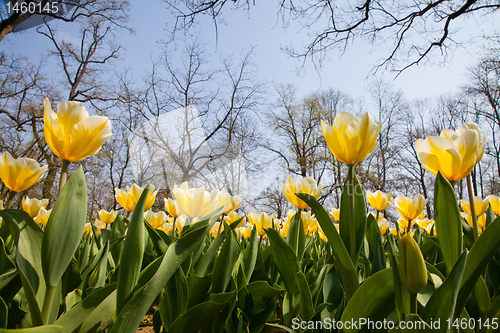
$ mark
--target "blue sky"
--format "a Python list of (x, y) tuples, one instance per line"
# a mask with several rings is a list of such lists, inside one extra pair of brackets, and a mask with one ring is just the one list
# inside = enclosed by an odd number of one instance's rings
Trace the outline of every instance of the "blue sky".
[[(307, 32), (292, 22), (288, 29), (283, 29), (277, 14), (276, 1), (256, 1), (256, 5), (252, 6), (249, 13), (242, 10), (226, 10), (224, 17), (227, 23), (218, 25), (218, 44), (215, 43), (215, 29), (210, 19), (204, 18), (193, 31), (199, 36), (200, 41), (207, 44), (208, 51), (215, 55), (233, 55), (236, 59), (253, 47), (257, 75), (264, 81), (297, 85), (301, 95), (332, 87), (356, 97), (367, 97), (366, 88), (370, 83), (369, 72), (390, 49), (390, 44), (373, 45), (358, 39), (350, 45), (344, 55), (336, 51), (330, 52), (330, 58), (318, 72), (308, 60), (302, 68), (301, 61), (290, 57), (282, 51), (282, 47), (292, 45), (298, 48), (308, 42)], [(396, 89), (402, 89), (406, 97), (410, 99), (436, 96), (440, 94), (455, 91), (457, 87), (464, 83), (467, 66), (473, 65), (480, 57), (482, 40), (476, 37), (494, 30), (494, 20), (488, 17), (480, 21), (489, 23), (481, 25), (473, 19), (459, 23), (464, 28), (458, 38), (464, 42), (473, 39), (477, 42), (456, 49), (447, 56), (446, 61), (435, 52), (434, 64), (429, 63), (413, 67), (405, 71), (394, 82), (394, 74), (387, 72), (380, 73), (387, 81), (392, 81)], [(174, 25), (175, 17), (160, 0), (150, 0), (144, 1), (132, 0), (132, 9), (130, 13), (130, 26), (135, 29), (135, 34), (131, 35), (127, 32), (118, 35), (117, 41), (126, 49), (122, 58), (118, 60), (117, 66), (130, 67), (134, 70), (134, 74), (138, 79), (151, 68), (151, 58), (155, 59), (161, 54), (163, 45), (161, 41), (171, 38), (166, 28)], [(35, 54), (46, 51), (50, 46), (44, 38), (32, 29), (22, 33), (11, 34), (1, 43), (0, 48), (11, 48), (25, 54)], [(73, 28), (66, 25), (63, 33), (66, 38), (71, 38)], [(175, 52), (175, 44), (168, 47), (171, 52)], [(184, 36), (179, 33), (177, 37), (180, 41)], [(297, 68), (301, 68), (298, 75)], [(74, 36), (78, 36), (74, 30)]]

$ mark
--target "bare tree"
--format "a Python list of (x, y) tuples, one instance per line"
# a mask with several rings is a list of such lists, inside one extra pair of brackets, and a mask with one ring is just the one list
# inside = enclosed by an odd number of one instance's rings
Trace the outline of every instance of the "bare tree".
[[(186, 181), (215, 188), (223, 188), (235, 193), (246, 190), (244, 175), (238, 169), (251, 161), (249, 153), (256, 148), (255, 139), (256, 128), (251, 114), (257, 111), (262, 93), (262, 84), (253, 77), (251, 58), (251, 52), (243, 55), (239, 64), (234, 64), (231, 58), (222, 58), (222, 68), (215, 68), (202, 44), (188, 42), (185, 46), (184, 52), (181, 56), (182, 64), (178, 67), (174, 66), (171, 54), (166, 54), (161, 63), (154, 64), (148, 80), (142, 104), (142, 111), (143, 122), (136, 128), (131, 128), (134, 151), (131, 155), (139, 157), (133, 160), (139, 182), (149, 181), (150, 177), (162, 176), (161, 186), (166, 188), (168, 192), (174, 183)], [(137, 155), (144, 152), (144, 156)]]
[(380, 79), (375, 79), (371, 85), (370, 91), (378, 120), (382, 121), (383, 125), (382, 129), (378, 137), (378, 150), (367, 159), (366, 167), (368, 172), (373, 168), (376, 176), (375, 184), (375, 188), (384, 191), (395, 186), (393, 178), (396, 174), (395, 169), (397, 159), (400, 154), (401, 146), (397, 139), (399, 128), (402, 119), (402, 115), (405, 113), (409, 106), (403, 95), (402, 91), (395, 90), (390, 84)]
[[(299, 2), (291, 0), (277, 0), (278, 15), (282, 17), (284, 26), (289, 25), (289, 20), (298, 20), (304, 28), (315, 32), (310, 34), (310, 41), (304, 48), (297, 51), (292, 47), (288, 49), (288, 53), (296, 57), (305, 58), (309, 57), (320, 64), (330, 50), (336, 49), (344, 52), (350, 43), (357, 38), (365, 39), (371, 42), (386, 42), (393, 46), (377, 67), (384, 67), (399, 71), (428, 60), (435, 55), (434, 50), (438, 51), (439, 56), (446, 55), (450, 47), (458, 45), (456, 33), (461, 27), (456, 18), (470, 18), (476, 15), (485, 15), (496, 12), (500, 7), (499, 2), (488, 0), (439, 0), (435, 1), (417, 0), (387, 1), (359, 0), (354, 3), (349, 1), (309, 0)], [(163, 0), (178, 16), (173, 32), (191, 28), (200, 14), (208, 14), (216, 24), (223, 22), (222, 14), (225, 8), (249, 10), (253, 2), (246, 0), (229, 1), (225, 0), (203, 1), (183, 0), (179, 1)]]
[(16, 0), (9, 0), (4, 1), (5, 11), (0, 11), (0, 42), (10, 33), (27, 29), (34, 27), (39, 26), (52, 20), (67, 22), (73, 22), (85, 18), (93, 18), (99, 20), (103, 19), (117, 26), (124, 27), (127, 20), (127, 12), (130, 5), (128, 1), (114, 0), (85, 0), (77, 1), (71, 0), (59, 1), (37, 0), (28, 0), (24, 1)]

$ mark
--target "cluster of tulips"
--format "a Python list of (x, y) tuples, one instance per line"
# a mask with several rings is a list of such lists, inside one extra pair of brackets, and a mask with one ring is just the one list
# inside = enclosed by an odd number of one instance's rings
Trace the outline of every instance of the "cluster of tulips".
[[(436, 321), (440, 321), (442, 331), (459, 330), (481, 332), (497, 331), (500, 314), (500, 218), (500, 199), (492, 194), (484, 199), (473, 195), (470, 173), (483, 156), (488, 139), (476, 124), (466, 123), (455, 131), (446, 129), (438, 136), (417, 140), (415, 147), (423, 167), (436, 175), (433, 220), (426, 216), (427, 198), (419, 194), (413, 198), (363, 190), (355, 174), (355, 166), (375, 150), (382, 123), (373, 121), (369, 114), (357, 116), (342, 111), (331, 126), (321, 121), (323, 133), (332, 154), (349, 168), (339, 208), (330, 208), (329, 214), (318, 201), (323, 186), (308, 176), (300, 180), (289, 176), (283, 185), (283, 194), (295, 208), (281, 218), (261, 212), (238, 212), (242, 199), (225, 191), (189, 187), (187, 182), (173, 188), (174, 198), (165, 199), (164, 210), (152, 212), (157, 193), (151, 185), (115, 189), (115, 199), (127, 213), (100, 210), (96, 221), (88, 221), (85, 178), (81, 167), (68, 179), (68, 166), (98, 152), (103, 143), (111, 137), (111, 123), (106, 117), (89, 116), (82, 104), (75, 102), (62, 102), (55, 113), (46, 99), (44, 115), (44, 134), (48, 147), (62, 160), (58, 199), (51, 210), (47, 210), (48, 199), (22, 198), (22, 210), (9, 209), (15, 194), (26, 190), (42, 177), (48, 167), (26, 157), (14, 158), (5, 151), (0, 157), (0, 177), (10, 192), (0, 211), (0, 329), (24, 328), (28, 332), (135, 332), (145, 314), (152, 308), (154, 332), (260, 332), (279, 327), (287, 331), (368, 331), (370, 327), (344, 328), (344, 324), (366, 319), (393, 323), (387, 330), (403, 331), (410, 323), (425, 332), (436, 329)], [(455, 182), (467, 178), (469, 200), (461, 200), (462, 213), (454, 189)], [(389, 222), (383, 215), (392, 204), (400, 218)], [(367, 214), (367, 201), (373, 211)], [(331, 326), (332, 321), (343, 325)]]

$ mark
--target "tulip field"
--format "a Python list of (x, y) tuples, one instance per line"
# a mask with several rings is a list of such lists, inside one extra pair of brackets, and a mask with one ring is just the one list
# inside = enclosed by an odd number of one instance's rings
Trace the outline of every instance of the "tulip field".
[[(47, 199), (24, 197), (21, 207), (12, 207), (12, 198), (40, 180), (48, 168), (27, 157), (14, 158), (5, 151), (0, 156), (0, 179), (11, 192), (0, 209), (0, 332), (80, 332), (100, 332), (119, 333), (136, 332), (147, 313), (152, 314), (152, 331), (165, 333), (352, 332), (500, 332), (500, 199), (494, 195), (482, 198), (473, 195), (470, 173), (484, 155), (487, 139), (477, 124), (467, 123), (456, 129), (443, 130), (442, 135), (418, 139), (414, 144), (422, 167), (435, 174), (433, 220), (426, 215), (427, 198), (420, 194), (412, 198), (389, 193), (365, 191), (355, 172), (355, 166), (376, 150), (382, 123), (373, 121), (369, 113), (359, 116), (340, 111), (331, 126), (322, 120), (321, 129), (333, 156), (348, 167), (339, 207), (323, 207), (318, 201), (324, 186), (308, 176), (298, 180), (290, 176), (282, 183), (284, 196), (296, 208), (281, 218), (266, 212), (245, 212), (240, 209), (241, 198), (222, 190), (191, 187), (187, 182), (173, 186), (173, 197), (164, 199), (164, 210), (152, 211), (157, 193), (153, 184), (132, 184), (115, 190), (115, 198), (121, 207), (119, 211), (88, 212), (86, 179), (82, 166), (69, 175), (69, 166), (97, 153), (104, 142), (112, 137), (111, 122), (107, 117), (90, 116), (79, 102), (61, 102), (55, 113), (47, 98), (44, 115), (44, 134), (47, 145), (62, 161), (57, 201), (49, 211)], [(467, 181), (469, 200), (458, 200), (454, 183), (463, 179)], [(392, 205), (399, 213), (398, 220), (386, 219), (383, 214)], [(89, 215), (100, 217), (91, 222)]]

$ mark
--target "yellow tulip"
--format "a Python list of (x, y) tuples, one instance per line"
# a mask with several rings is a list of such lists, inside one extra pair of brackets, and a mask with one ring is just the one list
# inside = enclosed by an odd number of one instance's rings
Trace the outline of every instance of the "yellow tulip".
[(322, 130), (328, 146), (335, 157), (342, 162), (348, 165), (354, 165), (364, 160), (366, 156), (377, 149), (378, 145), (377, 139), (382, 127), (382, 121), (374, 122), (368, 113), (361, 116), (355, 116), (347, 112), (343, 111), (335, 117), (332, 127), (322, 120), (321, 123)]
[(171, 231), (173, 230), (173, 222), (166, 222), (168, 223), (163, 223), (163, 224), (160, 229), (167, 234)]
[(94, 224), (99, 231), (100, 234), (100, 230), (105, 229), (107, 228), (107, 224), (106, 224), (101, 221), (97, 219), (96, 219)]
[(410, 293), (417, 293), (427, 285), (427, 270), (423, 256), (418, 245), (411, 235), (407, 233), (399, 241), (399, 264), (400, 262), (399, 271), (400, 279)]
[(324, 242), (328, 242), (328, 239), (321, 228), (319, 228), (318, 231), (318, 233), (320, 237)]
[[(475, 211), (477, 217), (482, 215), (485, 213), (489, 206), (489, 202), (490, 198), (488, 197), (484, 200), (480, 197), (475, 195), (474, 199), (474, 203)], [(468, 215), (472, 215), (471, 210), (470, 204), (469, 200), (461, 200), (461, 206), (464, 212), (468, 214)]]
[[(481, 214), (483, 215), (478, 216), (477, 221), (479, 229), (480, 228), (485, 228), (486, 226), (486, 214)], [(469, 225), (469, 226), (473, 228), (473, 224), (472, 217), (469, 213), (463, 212), (461, 212), (461, 216), (466, 220)]]
[(314, 215), (315, 214), (311, 214), (311, 211), (302, 211), (301, 213), (301, 217), (304, 229), (305, 234), (308, 235), (312, 234), (318, 230), (319, 226), (319, 224), (317, 220)]
[(241, 198), (237, 195), (233, 195), (235, 196), (231, 196), (227, 202), (223, 212), (224, 214), (228, 214), (233, 211), (237, 209), (240, 206), (241, 202)]
[(47, 165), (41, 167), (37, 161), (29, 158), (23, 157), (15, 159), (8, 152), (4, 152), (0, 157), (0, 176), (6, 187), (15, 192), (23, 191), (29, 188), (40, 179), (47, 169)]
[(494, 195), (489, 195), (487, 198), (489, 199), (489, 203), (491, 204), (494, 214), (498, 216), (499, 214), (500, 216), (500, 199), (498, 196)]
[(175, 218), (182, 214), (179, 210), (179, 208), (175, 200), (174, 200), (170, 198), (164, 198), (165, 207), (164, 205), (164, 207), (166, 211), (167, 211), (169, 215)]
[(213, 226), (209, 231), (209, 235), (210, 233), (213, 237), (217, 237), (219, 234), (219, 232), (224, 230), (222, 225), (222, 228), (220, 222), (215, 222)]
[[(406, 230), (408, 227), (408, 223), (409, 221), (404, 218), (399, 218), (397, 222), (400, 229), (406, 231)], [(413, 226), (414, 225), (416, 220), (411, 220), (411, 225), (409, 226)]]
[(400, 196), (396, 197), (393, 204), (397, 209), (403, 219), (408, 220), (413, 220), (417, 218), (423, 211), (429, 199), (425, 199), (423, 195), (419, 194), (413, 198), (409, 198), (404, 196)]
[(297, 197), (294, 193), (303, 193), (311, 195), (317, 199), (321, 193), (324, 185), (317, 186), (317, 181), (310, 177), (306, 177), (302, 178), (300, 182), (293, 177), (289, 176), (286, 181), (283, 185), (283, 193), (287, 200), (296, 207), (300, 209), (304, 209), (309, 206), (302, 200)]
[[(132, 187), (126, 186), (126, 191), (121, 189), (115, 188), (115, 197), (117, 201), (125, 210), (130, 211), (134, 210), (141, 195), (145, 187), (141, 187), (134, 183)], [(153, 192), (154, 188), (152, 185), (151, 189), (148, 194), (145, 205), (145, 211), (151, 208), (155, 201), (158, 190)]]
[(392, 192), (387, 194), (379, 190), (375, 192), (370, 192), (372, 191), (367, 190), (366, 197), (367, 200), (372, 207), (374, 209), (378, 211), (382, 211), (386, 209), (390, 204), (392, 197), (393, 193)]
[(173, 190), (176, 202), (179, 208), (180, 212), (192, 218), (204, 216), (210, 213), (216, 209), (214, 201), (218, 191), (214, 190), (211, 192), (206, 191), (205, 187), (195, 188), (189, 188), (187, 182), (183, 182), (178, 188), (175, 184)]
[(382, 236), (384, 236), (389, 228), (390, 226), (390, 224), (384, 217), (383, 220), (378, 222), (378, 225)]
[(224, 218), (224, 222), (230, 225), (239, 219), (242, 218), (242, 219), (238, 225), (235, 227), (237, 228), (241, 227), (245, 224), (246, 220), (246, 218), (244, 214), (238, 215), (238, 213), (234, 211), (232, 211), (229, 213)]
[(22, 200), (22, 206), (23, 210), (29, 214), (31, 218), (35, 218), (38, 214), (41, 208), (46, 208), (50, 200), (46, 199), (39, 200), (35, 198), (24, 197)]
[(102, 222), (107, 225), (111, 224), (116, 218), (117, 214), (117, 212), (113, 210), (109, 211), (109, 212), (103, 209), (102, 209), (98, 211), (98, 213), (99, 217)]
[(418, 219), (420, 218), (418, 218), (414, 220), (420, 228), (426, 230), (430, 227), (428, 226), (432, 227), (434, 225), (434, 221), (428, 218)]
[(77, 102), (67, 101), (59, 103), (57, 109), (57, 115), (52, 109), (50, 101), (47, 97), (44, 102), (44, 134), (46, 142), (53, 153), (62, 159), (70, 162), (74, 162), (82, 160), (97, 153), (105, 142), (112, 137), (111, 124), (109, 118), (100, 116), (89, 116), (82, 103)]
[(248, 226), (244, 226), (239, 228), (238, 230), (242, 237), (248, 239), (250, 237), (252, 230), (252, 226), (250, 225)]
[(41, 207), (37, 214), (34, 218), (34, 221), (39, 224), (41, 224), (45, 227), (47, 223), (49, 217), (52, 210), (53, 209), (47, 210), (46, 211), (45, 207)]
[(154, 229), (158, 229), (162, 228), (163, 224), (167, 221), (167, 215), (162, 211), (154, 213), (151, 213), (149, 223)]
[(273, 217), (271, 214), (271, 216), (263, 212), (261, 213), (260, 214), (254, 211), (252, 211), (248, 213), (248, 218), (250, 223), (255, 226), (256, 229), (259, 235), (264, 236), (266, 235), (264, 228), (271, 228), (272, 226), (272, 221)]
[(339, 222), (340, 220), (340, 208), (331, 208), (330, 214), (331, 214), (335, 221)]
[(473, 168), (481, 159), (484, 153), (487, 141), (486, 134), (483, 134), (476, 124), (464, 124), (455, 132), (451, 130), (446, 130), (442, 131), (441, 136), (432, 136), (428, 137), (424, 140), (420, 139), (415, 142), (416, 151), (424, 169), (430, 170), (436, 176), (439, 170), (444, 177), (450, 181), (457, 181), (462, 179), (469, 175)]

